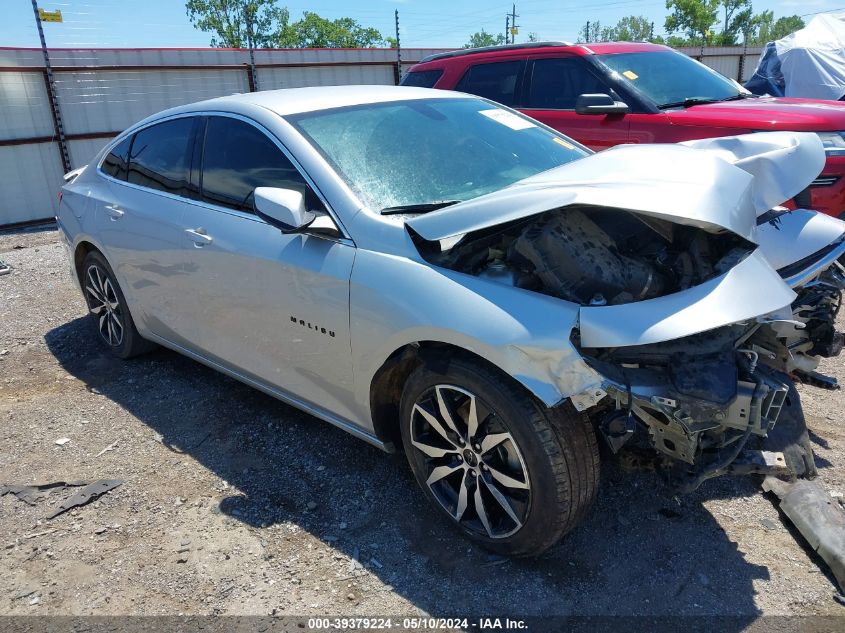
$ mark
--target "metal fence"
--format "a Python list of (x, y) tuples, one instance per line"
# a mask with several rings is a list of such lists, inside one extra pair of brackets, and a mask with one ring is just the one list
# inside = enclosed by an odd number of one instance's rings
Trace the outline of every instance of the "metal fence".
[[(395, 49), (308, 49), (255, 51), (255, 73), (251, 72), (249, 51), (236, 49), (51, 49), (50, 56), (56, 90), (56, 97), (68, 151), (67, 160), (60, 151), (58, 126), (53, 111), (41, 49), (0, 48), (0, 223), (0, 227), (50, 218), (57, 212), (57, 195), (64, 173), (87, 163), (108, 140), (139, 119), (166, 108), (232, 93), (306, 86), (356, 84), (396, 84), (399, 78)], [(682, 50), (729, 77), (744, 80), (752, 73), (761, 49), (711, 48)], [(426, 55), (441, 49), (402, 49), (402, 73)]]
[(691, 47), (676, 49), (698, 60), (727, 77), (734, 79), (743, 83), (752, 77), (763, 48), (761, 47), (708, 47), (702, 48)]

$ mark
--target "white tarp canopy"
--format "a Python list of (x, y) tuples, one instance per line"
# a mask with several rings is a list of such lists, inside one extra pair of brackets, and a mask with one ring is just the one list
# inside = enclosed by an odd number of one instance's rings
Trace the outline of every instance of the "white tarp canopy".
[(845, 96), (845, 13), (833, 15), (828, 14), (815, 16), (806, 27), (775, 42), (776, 51), (784, 78), (784, 96), (791, 97), (838, 100)]

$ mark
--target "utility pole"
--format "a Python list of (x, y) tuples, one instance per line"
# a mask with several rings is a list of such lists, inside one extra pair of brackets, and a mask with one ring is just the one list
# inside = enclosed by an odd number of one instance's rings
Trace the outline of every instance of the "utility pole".
[(515, 36), (518, 30), (518, 26), (516, 22), (516, 18), (520, 16), (516, 13), (515, 2), (512, 6), (511, 21), (511, 31), (510, 29), (511, 37), (511, 43), (515, 43)]
[(37, 4), (37, 0), (32, 0), (32, 5), (33, 9), (45, 64), (45, 70), (44, 74), (48, 96), (52, 111), (55, 133), (57, 137), (63, 167), (66, 173), (72, 170), (61, 114), (59, 109), (56, 88), (54, 78), (40, 16)]
[(396, 82), (397, 86), (401, 82), (402, 76), (401, 55), (400, 34), (398, 9), (395, 9), (395, 34), (397, 54), (396, 71)]

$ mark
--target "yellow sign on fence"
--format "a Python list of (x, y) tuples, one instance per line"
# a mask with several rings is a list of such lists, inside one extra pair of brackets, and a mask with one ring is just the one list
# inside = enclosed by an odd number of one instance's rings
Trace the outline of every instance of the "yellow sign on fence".
[(60, 23), (63, 22), (61, 10), (49, 11), (40, 8), (38, 9), (39, 19), (43, 22), (56, 22)]

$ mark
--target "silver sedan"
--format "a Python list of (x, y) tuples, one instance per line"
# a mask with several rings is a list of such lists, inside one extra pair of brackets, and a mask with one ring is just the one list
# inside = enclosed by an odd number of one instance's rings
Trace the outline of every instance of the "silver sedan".
[(766, 438), (780, 461), (760, 461), (743, 471), (810, 476), (815, 472), (793, 377), (814, 374), (820, 356), (838, 354), (843, 338), (832, 326), (843, 284), (835, 261), (845, 250), (842, 222), (808, 211), (777, 208), (816, 177), (825, 156), (815, 135), (763, 134), (678, 145), (623, 147), (596, 154), (526, 116), (481, 98), (416, 88), (355, 86), (273, 91), (231, 96), (167, 110), (135, 125), (110, 142), (89, 166), (66, 176), (58, 219), (99, 340), (124, 359), (162, 344), (302, 409), (388, 451), (403, 448), (421, 488), (437, 509), (467, 535), (501, 554), (532, 555), (547, 549), (584, 517), (598, 490), (600, 437), (609, 454), (646, 451), (682, 491), (724, 472), (752, 449), (750, 438)]

